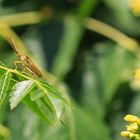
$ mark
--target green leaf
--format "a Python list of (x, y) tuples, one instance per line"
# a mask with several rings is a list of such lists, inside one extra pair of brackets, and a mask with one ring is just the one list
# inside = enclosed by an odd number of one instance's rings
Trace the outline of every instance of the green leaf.
[[(56, 140), (57, 137), (57, 140), (103, 140), (111, 140), (109, 130), (107, 126), (96, 114), (97, 113), (91, 113), (86, 110), (75, 104), (75, 108), (76, 108), (72, 113), (72, 110), (67, 110), (67, 113), (65, 114), (64, 124), (66, 124), (66, 128), (65, 126), (61, 124), (56, 124), (58, 125), (48, 127), (48, 129), (46, 129), (44, 123), (44, 129), (40, 132), (42, 133), (41, 138), (43, 140), (50, 139), (51, 140)], [(44, 135), (44, 139), (43, 138)]]
[(9, 86), (11, 78), (11, 74), (8, 70), (3, 76), (2, 78), (1, 76), (0, 83), (0, 106), (1, 106), (7, 95), (7, 93)]
[(34, 82), (31, 80), (27, 80), (25, 81), (19, 82), (15, 84), (14, 89), (11, 94), (10, 103), (10, 105), (11, 109), (15, 108), (23, 99), (26, 95), (30, 93), (30, 92), (34, 87)]
[[(41, 83), (37, 82), (35, 87), (30, 93), (30, 100), (29, 97), (25, 98), (24, 101), (25, 104), (38, 115), (43, 118), (49, 123), (50, 123), (54, 122), (53, 123), (58, 120), (59, 120), (60, 117), (63, 111), (64, 105), (61, 99), (62, 98), (56, 98), (56, 97), (54, 98), (49, 95), (47, 90), (44, 86), (45, 82), (42, 87)], [(52, 87), (51, 87), (52, 89), (54, 88)], [(59, 105), (61, 104), (62, 106)]]
[(49, 95), (54, 97), (55, 98), (61, 99), (61, 100), (67, 104), (68, 104), (68, 102), (66, 98), (62, 96), (64, 95), (61, 94), (61, 92), (59, 92), (56, 88), (49, 84), (45, 81), (41, 81), (42, 86), (44, 87), (45, 93), (49, 94)]
[(88, 0), (84, 1), (86, 0), (81, 0), (77, 11), (78, 15), (79, 16), (84, 17), (89, 16), (89, 15), (96, 6), (98, 2), (97, 0)]
[(49, 99), (50, 97), (51, 103), (52, 103), (55, 110), (55, 113), (57, 118), (55, 119), (59, 120), (64, 110), (64, 105), (61, 99), (55, 98), (52, 96), (48, 95)]
[(45, 120), (47, 120), (45, 121), (49, 123), (52, 124), (51, 120), (47, 117), (49, 116), (47, 115), (39, 104), (37, 104), (37, 102), (31, 100), (29, 95), (27, 95), (24, 99), (23, 101), (25, 104), (26, 105), (35, 113), (39, 116)]
[(30, 97), (31, 101), (35, 101), (43, 97), (45, 93), (44, 93), (39, 89), (35, 89), (37, 90), (33, 90), (30, 95)]
[[(0, 69), (0, 78), (3, 76), (6, 71), (2, 69)], [(5, 66), (5, 64), (3, 64), (0, 60), (0, 64), (1, 66)]]
[(59, 120), (62, 114), (64, 106), (63, 102), (59, 99), (58, 98), (54, 98), (52, 97), (47, 94), (44, 94), (46, 95), (38, 100), (36, 100), (36, 104), (38, 104), (38, 105), (41, 109), (48, 117), (51, 122), (54, 122)]
[(77, 51), (80, 41), (81, 40), (84, 29), (83, 29), (81, 24), (77, 18), (73, 16), (67, 16), (64, 21), (64, 33), (62, 38), (60, 42), (60, 45), (59, 50), (56, 55), (54, 62), (53, 61), (52, 72), (60, 79), (64, 79), (64, 78), (68, 72), (69, 72), (73, 65), (73, 61)]
[(96, 66), (98, 70), (98, 77), (100, 77), (100, 87), (98, 88), (102, 89), (101, 93), (102, 91), (103, 100), (107, 103), (111, 102), (117, 92), (117, 91), (119, 87), (122, 83), (127, 81), (130, 80), (133, 75), (132, 74), (135, 66), (136, 58), (135, 56), (120, 46), (114, 45), (115, 44), (104, 43), (100, 43), (96, 45), (96, 52), (100, 57), (100, 59), (98, 58)]
[[(59, 119), (63, 111), (64, 107), (64, 102), (65, 104), (70, 106), (67, 100), (68, 99), (65, 99), (57, 89), (45, 82), (42, 83), (38, 85), (44, 92), (46, 94), (44, 95), (45, 97), (44, 99), (48, 100), (45, 102), (44, 103), (44, 104), (46, 103), (47, 106), (51, 109), (53, 113), (55, 113), (57, 121)], [(42, 94), (38, 95), (41, 96), (41, 95)], [(45, 100), (41, 100), (43, 101), (45, 101)]]

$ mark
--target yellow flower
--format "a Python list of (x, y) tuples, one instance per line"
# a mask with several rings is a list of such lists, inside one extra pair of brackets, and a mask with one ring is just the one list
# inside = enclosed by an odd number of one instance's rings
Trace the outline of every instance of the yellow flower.
[(134, 72), (134, 75), (135, 79), (140, 80), (140, 69), (136, 69)]
[(133, 115), (126, 115), (124, 118), (125, 122), (126, 121), (131, 123), (128, 125), (126, 125), (126, 129), (128, 129), (126, 131), (122, 131), (121, 134), (121, 136), (129, 138), (131, 140), (140, 140), (140, 118), (137, 117)]
[(131, 132), (136, 133), (138, 129), (139, 128), (137, 123), (131, 123), (131, 124), (126, 126), (127, 130)]
[(124, 118), (125, 121), (132, 122), (132, 123), (137, 122), (138, 119), (139, 118), (133, 115), (126, 115)]
[(121, 134), (121, 136), (125, 137), (129, 137), (130, 132), (128, 131), (122, 131)]
[(132, 10), (134, 14), (135, 16), (136, 14), (136, 16), (140, 14), (140, 0), (129, 0), (130, 2), (130, 7)]

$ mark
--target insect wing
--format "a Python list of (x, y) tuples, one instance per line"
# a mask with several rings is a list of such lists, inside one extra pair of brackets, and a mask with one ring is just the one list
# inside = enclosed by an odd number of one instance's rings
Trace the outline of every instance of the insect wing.
[(23, 61), (26, 61), (23, 63), (26, 63), (26, 65), (33, 73), (39, 77), (42, 77), (42, 75), (38, 68), (35, 66), (31, 59), (27, 56), (26, 55), (27, 59)]

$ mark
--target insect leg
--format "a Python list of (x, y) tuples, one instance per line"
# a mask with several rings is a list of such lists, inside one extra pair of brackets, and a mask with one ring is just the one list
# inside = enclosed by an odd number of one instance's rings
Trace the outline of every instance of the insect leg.
[(17, 64), (22, 64), (22, 61), (14, 61), (15, 69), (17, 69)]
[(26, 72), (26, 67), (27, 67), (25, 63), (22, 62), (22, 73)]

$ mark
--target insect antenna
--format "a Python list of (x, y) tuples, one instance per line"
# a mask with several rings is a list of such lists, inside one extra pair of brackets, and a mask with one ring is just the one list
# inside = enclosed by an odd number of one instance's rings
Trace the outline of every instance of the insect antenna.
[(17, 49), (16, 44), (14, 40), (12, 38), (8, 37), (8, 41), (10, 45), (13, 49), (17, 55), (18, 57), (20, 55), (18, 50)]

